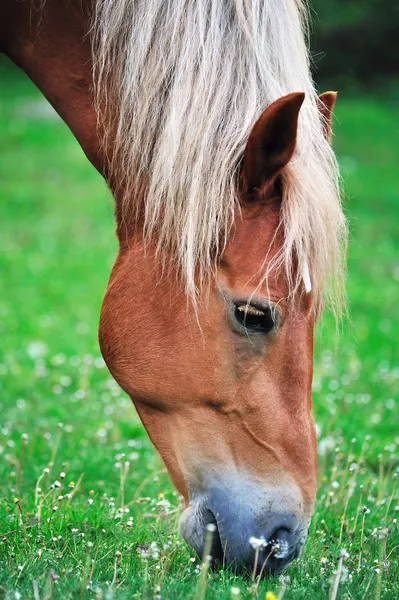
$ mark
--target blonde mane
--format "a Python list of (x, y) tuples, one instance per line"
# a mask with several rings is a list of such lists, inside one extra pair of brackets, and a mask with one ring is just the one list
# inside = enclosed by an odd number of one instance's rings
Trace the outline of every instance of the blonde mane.
[(296, 290), (303, 274), (308, 267), (315, 300), (318, 304), (324, 289), (337, 306), (343, 295), (343, 259), (347, 225), (340, 204), (338, 167), (333, 153), (324, 136), (316, 104), (316, 94), (310, 72), (306, 38), (307, 20), (302, 0), (96, 0), (93, 28), (93, 50), (96, 96), (103, 113), (106, 131), (116, 137), (111, 169), (121, 191), (126, 212), (144, 210), (144, 238), (155, 242), (158, 249), (171, 249), (185, 279), (188, 293), (195, 296), (197, 283), (214, 269), (216, 257), (222, 253), (233, 222), (237, 201), (237, 171), (250, 130), (262, 111), (277, 98), (291, 92), (304, 91), (307, 97), (301, 110), (296, 155), (285, 172), (281, 225), (284, 229), (285, 241), (277, 262), (286, 268), (292, 291)]

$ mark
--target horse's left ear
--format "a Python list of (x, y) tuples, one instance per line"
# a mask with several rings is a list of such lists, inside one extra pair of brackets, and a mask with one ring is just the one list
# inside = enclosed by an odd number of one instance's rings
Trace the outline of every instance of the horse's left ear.
[(332, 120), (333, 110), (336, 100), (337, 96), (337, 92), (332, 91), (328, 91), (320, 95), (318, 99), (318, 108), (322, 119), (323, 129), (326, 139), (330, 141), (332, 125)]
[(288, 164), (295, 150), (299, 112), (305, 97), (305, 93), (292, 93), (273, 102), (262, 114), (251, 130), (246, 146), (242, 162), (241, 179), (241, 192), (245, 194), (256, 192), (262, 193), (278, 173)]

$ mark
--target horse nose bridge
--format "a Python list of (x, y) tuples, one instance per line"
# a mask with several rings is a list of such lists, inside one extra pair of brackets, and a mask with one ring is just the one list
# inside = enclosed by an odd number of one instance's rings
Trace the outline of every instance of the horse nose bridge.
[(254, 527), (261, 526), (265, 526), (269, 515), (279, 513), (287, 515), (302, 515), (304, 508), (304, 504), (301, 491), (296, 482), (287, 475), (282, 473), (276, 473), (271, 481), (256, 481), (238, 477), (229, 481), (222, 480), (211, 487), (208, 496), (208, 508), (212, 511), (216, 518), (235, 521), (242, 515), (247, 516), (251, 515)]

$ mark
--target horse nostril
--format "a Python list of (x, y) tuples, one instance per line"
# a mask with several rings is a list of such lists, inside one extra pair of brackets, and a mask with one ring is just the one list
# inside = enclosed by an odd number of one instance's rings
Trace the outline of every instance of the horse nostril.
[(292, 534), (285, 528), (277, 528), (269, 538), (268, 543), (269, 548), (270, 546), (270, 551), (275, 559), (282, 560), (286, 559), (290, 554), (292, 550)]

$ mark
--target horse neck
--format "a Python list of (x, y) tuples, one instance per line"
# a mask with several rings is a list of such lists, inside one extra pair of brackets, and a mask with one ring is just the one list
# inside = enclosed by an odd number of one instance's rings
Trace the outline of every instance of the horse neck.
[(100, 135), (97, 125), (97, 116), (94, 108), (92, 78), (92, 67), (90, 41), (86, 33), (89, 28), (89, 2), (65, 2), (58, 0), (46, 0), (38, 11), (34, 2), (15, 2), (15, 0), (3, 0), (0, 9), (0, 49), (30, 77), (71, 130), (88, 158), (100, 173), (105, 174), (105, 159), (99, 143)]

